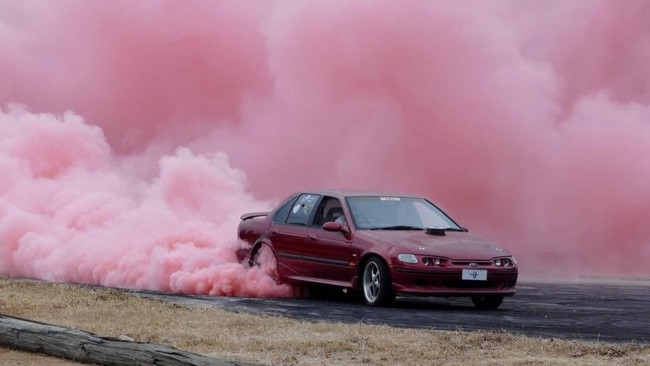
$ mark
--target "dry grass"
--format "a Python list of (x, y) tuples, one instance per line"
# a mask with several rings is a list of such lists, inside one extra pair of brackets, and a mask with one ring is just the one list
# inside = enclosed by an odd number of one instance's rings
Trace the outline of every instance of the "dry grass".
[[(285, 318), (232, 313), (217, 309), (189, 308), (146, 299), (114, 290), (71, 287), (63, 284), (52, 284), (0, 278), (0, 313), (83, 330), (110, 336), (127, 335), (139, 341), (163, 344), (207, 355), (272, 365), (320, 365), (324, 364), (351, 365), (369, 364), (376, 365), (498, 365), (650, 365), (650, 345), (614, 345), (527, 337), (505, 333), (461, 332), (398, 329), (384, 326), (354, 325), (302, 322)], [(78, 365), (72, 362), (39, 356), (0, 348), (0, 365)]]

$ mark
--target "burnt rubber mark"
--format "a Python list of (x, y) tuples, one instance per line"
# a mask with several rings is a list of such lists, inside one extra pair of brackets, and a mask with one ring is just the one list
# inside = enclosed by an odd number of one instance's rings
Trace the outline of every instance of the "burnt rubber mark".
[(399, 297), (394, 305), (388, 308), (374, 308), (363, 305), (352, 296), (329, 290), (313, 290), (317, 297), (310, 299), (264, 299), (174, 295), (149, 292), (137, 292), (140, 296), (193, 306), (222, 308), (229, 311), (258, 314), (279, 315), (307, 321), (322, 321), (371, 324), (420, 329), (506, 331), (525, 335), (619, 343), (623, 342), (650, 343), (650, 287), (647, 283), (637, 284), (604, 284), (600, 283), (578, 284), (543, 283), (520, 283), (516, 296), (506, 298), (502, 306), (496, 310), (486, 311), (476, 310), (468, 298), (429, 298)]

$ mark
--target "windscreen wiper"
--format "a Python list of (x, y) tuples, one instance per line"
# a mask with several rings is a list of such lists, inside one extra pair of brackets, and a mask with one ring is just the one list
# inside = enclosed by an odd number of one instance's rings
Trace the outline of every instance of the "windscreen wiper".
[(458, 228), (444, 228), (445, 231), (449, 231), (462, 232), (466, 232), (466, 229)]
[(396, 225), (392, 226), (378, 227), (371, 228), (371, 230), (424, 230), (424, 228), (420, 227), (405, 225)]

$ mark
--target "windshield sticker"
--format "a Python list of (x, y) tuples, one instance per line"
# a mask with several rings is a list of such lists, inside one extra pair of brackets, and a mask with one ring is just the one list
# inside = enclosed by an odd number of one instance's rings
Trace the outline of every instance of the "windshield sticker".
[(400, 198), (398, 197), (380, 197), (380, 200), (385, 201), (400, 201)]

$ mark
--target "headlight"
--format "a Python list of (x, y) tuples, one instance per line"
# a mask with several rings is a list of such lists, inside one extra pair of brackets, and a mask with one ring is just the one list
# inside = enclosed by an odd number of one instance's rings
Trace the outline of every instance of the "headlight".
[(404, 262), (402, 263), (417, 264), (418, 262), (418, 260), (416, 256), (412, 254), (399, 254), (397, 257), (399, 261)]
[(509, 267), (514, 267), (516, 264), (514, 257), (504, 257), (500, 258), (497, 258), (493, 260), (493, 262), (494, 266), (502, 268)]
[(426, 266), (440, 266), (443, 264), (444, 260), (440, 258), (436, 257), (425, 257), (422, 259), (422, 263)]

